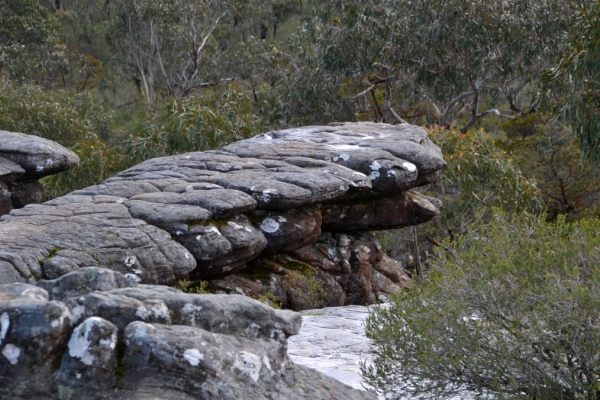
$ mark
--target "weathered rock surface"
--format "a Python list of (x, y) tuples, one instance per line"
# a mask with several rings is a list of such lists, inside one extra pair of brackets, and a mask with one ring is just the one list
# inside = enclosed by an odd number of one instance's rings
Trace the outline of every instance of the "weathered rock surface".
[[(272, 132), (230, 145), (220, 151), (196, 152), (149, 160), (120, 173), (101, 184), (83, 189), (41, 205), (31, 205), (12, 211), (0, 220), (0, 282), (33, 282), (39, 278), (53, 279), (80, 268), (103, 267), (136, 275), (146, 284), (171, 284), (180, 278), (216, 279), (244, 269), (247, 263), (261, 255), (295, 251), (316, 241), (323, 231), (338, 232), (399, 228), (424, 222), (439, 213), (436, 202), (408, 189), (433, 181), (439, 169), (445, 165), (439, 149), (428, 139), (425, 130), (408, 124), (395, 126), (369, 123), (350, 123), (333, 126), (301, 128)], [(7, 184), (0, 188), (0, 208), (5, 207), (9, 180), (21, 175), (29, 179), (71, 166), (76, 160), (61, 146), (42, 148), (40, 141), (26, 135), (3, 133), (8, 139), (0, 147), (0, 155), (7, 159), (1, 165)], [(45, 165), (38, 156), (22, 155), (14, 143), (21, 135), (31, 142), (35, 154), (44, 154)], [(368, 289), (360, 300), (375, 301)], [(363, 271), (362, 280), (370, 281), (370, 274)]]
[(21, 208), (29, 204), (40, 203), (44, 196), (44, 188), (36, 179), (68, 170), (79, 163), (79, 159), (76, 154), (55, 142), (32, 135), (4, 131), (0, 131), (0, 216), (6, 214), (12, 209)]
[[(366, 231), (398, 228), (422, 223), (438, 214), (439, 203), (411, 189), (435, 180), (445, 161), (422, 129), (413, 126), (358, 123), (270, 132), (216, 151), (188, 153), (148, 160), (103, 182), (42, 204), (30, 204), (43, 196), (36, 178), (68, 168), (78, 161), (64, 148), (25, 137), (32, 154), (16, 149), (18, 134), (0, 133), (9, 139), (0, 142), (0, 213), (10, 212), (0, 217), (0, 399), (150, 399), (374, 399), (371, 394), (353, 389), (315, 371), (292, 363), (287, 354), (288, 339), (300, 332), (301, 318), (291, 310), (276, 310), (249, 297), (260, 298), (296, 310), (336, 305), (375, 303), (411, 284), (410, 276), (399, 264), (385, 255), (377, 241)], [(210, 280), (211, 289), (224, 294), (188, 294), (166, 286), (183, 279)]]
[(379, 243), (372, 235), (364, 234), (323, 233), (316, 242), (298, 249), (269, 256), (263, 256), (251, 262), (246, 269), (223, 278), (210, 281), (211, 288), (229, 293), (237, 293), (256, 298), (263, 298), (270, 293), (280, 301), (283, 307), (298, 311), (314, 308), (349, 305), (349, 304), (364, 305), (386, 300), (391, 294), (412, 286), (410, 275), (399, 263), (384, 254)]
[[(142, 399), (146, 398), (161, 399), (366, 399), (374, 397), (307, 368), (295, 365), (287, 356), (287, 338), (300, 332), (301, 317), (292, 311), (278, 310), (244, 296), (186, 294), (167, 287), (138, 285), (115, 271), (96, 269), (74, 271), (54, 281), (41, 282), (36, 286), (21, 283), (0, 285), (0, 398), (21, 399)], [(48, 292), (41, 287), (51, 288), (52, 296), (63, 301), (50, 300)]]

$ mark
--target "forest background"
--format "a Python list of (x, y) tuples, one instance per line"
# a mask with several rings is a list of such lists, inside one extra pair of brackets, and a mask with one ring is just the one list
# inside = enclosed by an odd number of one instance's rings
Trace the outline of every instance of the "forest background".
[[(48, 199), (100, 182), (113, 174), (149, 158), (190, 151), (208, 150), (273, 129), (338, 121), (369, 121), (423, 125), (449, 161), (438, 183), (420, 189), (445, 201), (442, 216), (418, 231), (424, 257), (430, 256), (421, 288), (394, 300), (396, 315), (376, 314), (367, 330), (375, 344), (376, 368), (363, 370), (372, 385), (383, 393), (443, 393), (462, 388), (533, 398), (548, 398), (541, 388), (561, 398), (597, 398), (600, 361), (590, 334), (600, 337), (598, 318), (592, 311), (600, 307), (600, 270), (594, 261), (600, 248), (593, 244), (600, 233), (596, 204), (600, 196), (600, 85), (599, 81), (600, 3), (588, 0), (471, 0), (329, 0), (0, 0), (0, 129), (38, 135), (56, 141), (74, 150), (82, 159), (78, 168), (43, 180)], [(426, 325), (437, 318), (397, 319), (409, 303), (415, 315), (443, 314), (445, 323)], [(492, 345), (482, 354), (481, 338), (496, 335), (496, 343), (521, 343), (522, 351)], [(404, 251), (401, 234), (381, 237), (390, 252)], [(482, 360), (497, 360), (499, 354), (509, 363), (494, 375)], [(531, 249), (516, 260), (498, 252), (530, 248), (522, 243), (533, 243)], [(556, 246), (568, 248), (577, 236), (583, 253), (559, 252)], [(464, 288), (462, 296), (451, 299), (441, 287)], [(489, 293), (500, 288), (511, 295), (500, 300)], [(562, 312), (552, 321), (542, 304)], [(398, 387), (399, 376), (417, 378)], [(491, 298), (498, 315), (487, 314)], [(546, 332), (555, 332), (556, 336), (541, 344)], [(578, 331), (566, 346), (565, 334)], [(478, 248), (488, 239), (495, 248)], [(569, 306), (553, 307), (566, 298)], [(516, 302), (524, 307), (506, 312)], [(524, 275), (513, 275), (516, 264)], [(557, 298), (556, 287), (565, 289)], [(510, 265), (497, 262), (509, 258)]]

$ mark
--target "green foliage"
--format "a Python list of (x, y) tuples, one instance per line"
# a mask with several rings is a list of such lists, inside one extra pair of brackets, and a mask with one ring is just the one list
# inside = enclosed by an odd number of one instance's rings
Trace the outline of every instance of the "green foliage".
[(579, 139), (584, 156), (596, 165), (600, 159), (600, 84), (597, 79), (600, 71), (600, 2), (582, 3), (575, 11), (570, 36), (570, 50), (563, 59), (560, 65), (549, 72), (546, 77), (549, 81), (551, 90), (551, 98), (564, 112), (565, 119), (573, 128), (575, 133)]
[(508, 139), (500, 143), (500, 147), (513, 155), (513, 163), (517, 166), (530, 178), (534, 178), (544, 201), (548, 220), (553, 220), (560, 214), (565, 215), (568, 222), (596, 213), (595, 204), (600, 195), (600, 170), (588, 164), (581, 165), (583, 155), (580, 147), (562, 124), (550, 121), (548, 117), (539, 114), (524, 119), (524, 121), (513, 121), (509, 124), (503, 124), (499, 127), (509, 131)]
[[(288, 284), (291, 292), (294, 292), (294, 296), (302, 301), (305, 306), (309, 309), (317, 308), (321, 308), (325, 306), (328, 293), (324, 287), (323, 282), (315, 276), (310, 267), (306, 269), (300, 266), (299, 270), (292, 270), (287, 273), (286, 278)], [(286, 268), (290, 268), (290, 265), (286, 263)]]
[(187, 279), (182, 279), (177, 282), (176, 290), (177, 289), (185, 293), (198, 294), (205, 294), (210, 293), (208, 289), (209, 285), (207, 281), (201, 281), (197, 284)]
[[(372, 1), (338, 0), (324, 2), (316, 0), (310, 2), (306, 22), (295, 43), (296, 63), (300, 68), (291, 81), (290, 102), (298, 102), (301, 116), (321, 115), (323, 119), (340, 119), (369, 110), (374, 113), (376, 119), (392, 122), (402, 122), (392, 109), (404, 110), (404, 114), (412, 114), (416, 105), (434, 116), (428, 120), (446, 127), (456, 126), (467, 113), (471, 116), (463, 128), (464, 132), (484, 115), (502, 113), (496, 110), (497, 104), (506, 105), (507, 113), (519, 113), (532, 103), (521, 105), (517, 98), (527, 84), (537, 79), (546, 68), (556, 65), (567, 45), (566, 34), (570, 26), (570, 10), (577, 1), (544, 0), (535, 2), (482, 0)], [(484, 99), (492, 106), (486, 111), (478, 110)]]
[(258, 300), (263, 303), (266, 304), (270, 305), (272, 308), (277, 309), (281, 309), (282, 305), (282, 302), (271, 292), (267, 292), (265, 295), (261, 296)]
[(76, 152), (81, 160), (80, 165), (67, 172), (45, 178), (44, 182), (48, 198), (63, 195), (71, 191), (98, 183), (127, 166), (126, 161), (119, 150), (100, 140), (99, 136), (113, 129), (111, 114), (106, 112), (90, 92), (72, 93), (63, 89), (46, 90), (39, 86), (27, 84), (17, 85), (5, 79), (0, 79), (0, 129), (31, 134), (55, 141)]
[(60, 34), (58, 21), (47, 9), (41, 6), (39, 0), (3, 0), (0, 6), (0, 71), (15, 80), (21, 82), (26, 81), (30, 82), (56, 84), (69, 69), (69, 56), (66, 46), (60, 43)]
[(442, 219), (452, 225), (465, 223), (473, 219), (479, 210), (492, 207), (499, 207), (510, 212), (537, 211), (542, 207), (542, 200), (539, 191), (534, 182), (527, 179), (514, 164), (511, 156), (497, 147), (492, 136), (484, 131), (472, 131), (462, 135), (455, 131), (436, 129), (430, 129), (429, 137), (441, 148), (448, 165), (442, 172), (437, 183), (433, 185), (432, 195), (438, 197), (444, 202)]
[(450, 250), (430, 260), (430, 270), (424, 282), (415, 289), (394, 297), (389, 308), (376, 308), (366, 322), (366, 333), (373, 342), (374, 365), (362, 365), (362, 372), (368, 383), (389, 399), (401, 397), (449, 398), (465, 389), (495, 398), (564, 399), (597, 399), (599, 394), (598, 377), (600, 373), (600, 321), (597, 314), (600, 302), (600, 220), (586, 220), (567, 225), (562, 217), (553, 224), (546, 224), (544, 218), (496, 212), (489, 221), (473, 226), (468, 236), (458, 241), (444, 243)]
[(127, 151), (133, 161), (140, 161), (154, 157), (186, 152), (208, 150), (218, 148), (235, 141), (251, 137), (261, 132), (262, 128), (260, 119), (254, 115), (251, 100), (230, 85), (226, 90), (222, 91), (217, 90), (205, 92), (203, 96), (193, 96), (186, 100), (179, 100), (173, 99), (167, 102), (165, 106), (157, 112), (148, 112), (136, 128), (135, 135), (129, 141)]

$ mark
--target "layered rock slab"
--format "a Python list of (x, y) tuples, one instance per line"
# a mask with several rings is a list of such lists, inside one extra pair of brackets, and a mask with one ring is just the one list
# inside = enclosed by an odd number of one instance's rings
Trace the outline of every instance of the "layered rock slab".
[(0, 267), (4, 282), (54, 278), (82, 267), (103, 266), (125, 273), (137, 274), (144, 283), (171, 284), (180, 278), (215, 279), (242, 270), (247, 263), (260, 255), (295, 250), (314, 242), (323, 230), (336, 232), (398, 228), (424, 222), (439, 213), (435, 202), (408, 189), (434, 180), (438, 170), (445, 165), (438, 148), (430, 142), (424, 130), (410, 125), (391, 126), (383, 124), (355, 123), (324, 127), (309, 127), (272, 132), (230, 145), (220, 151), (188, 153), (149, 160), (120, 173), (101, 184), (82, 189), (42, 205), (15, 210), (0, 223), (0, 245), (7, 256), (0, 257)]
[(37, 180), (45, 176), (65, 171), (75, 166), (80, 162), (76, 154), (55, 142), (37, 136), (0, 130), (0, 216), (7, 214), (10, 210), (21, 208), (29, 204), (40, 203), (44, 196), (44, 188)]
[[(294, 364), (287, 356), (287, 338), (298, 333), (300, 326), (300, 316), (290, 311), (279, 311), (244, 296), (192, 295), (161, 287), (131, 284), (128, 288), (121, 287), (129, 280), (113, 271), (88, 269), (76, 271), (54, 281), (43, 282), (39, 285), (49, 288), (53, 296), (65, 301), (49, 300), (49, 293), (40, 287), (24, 284), (0, 285), (0, 398), (23, 399), (68, 398), (142, 399), (150, 397), (158, 399), (188, 398), (217, 399), (255, 399), (259, 398), (290, 399), (371, 399), (371, 395), (353, 389), (315, 371)], [(108, 291), (88, 291), (94, 288)]]

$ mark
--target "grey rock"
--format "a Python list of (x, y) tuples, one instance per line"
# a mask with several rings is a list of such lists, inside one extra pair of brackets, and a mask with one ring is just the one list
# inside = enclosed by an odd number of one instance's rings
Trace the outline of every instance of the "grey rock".
[(283, 339), (297, 333), (300, 329), (301, 320), (297, 314), (287, 310), (276, 310), (262, 303), (244, 296), (236, 296), (212, 294), (187, 294), (168, 287), (141, 285), (135, 288), (116, 289), (106, 293), (127, 296), (143, 302), (150, 300), (160, 300), (164, 302), (170, 311), (172, 324), (198, 327), (216, 333), (225, 333), (249, 337), (276, 338)]
[(0, 182), (4, 183), (8, 183), (18, 179), (22, 177), (26, 172), (20, 165), (15, 162), (3, 157), (0, 157)]
[[(168, 327), (140, 322), (135, 322), (129, 325), (125, 333), (127, 348), (123, 362), (126, 367), (125, 375), (119, 386), (124, 389), (141, 390), (149, 394), (156, 389), (170, 388), (172, 399), (182, 395), (204, 398), (227, 399), (257, 399), (261, 398), (282, 399), (365, 399), (374, 397), (366, 393), (353, 390), (341, 383), (305, 368), (296, 366), (288, 361), (282, 344), (274, 340), (251, 340), (216, 334), (196, 328), (177, 326)], [(225, 381), (219, 376), (229, 376)], [(166, 371), (164, 365), (170, 365)]]
[(13, 208), (12, 203), (11, 193), (8, 190), (7, 186), (2, 183), (0, 183), (0, 216), (7, 214)]
[(425, 196), (409, 191), (403, 193), (390, 196), (326, 204), (322, 206), (323, 224), (324, 231), (346, 232), (360, 230), (385, 230), (402, 228), (427, 222), (439, 214), (439, 209)]
[[(11, 398), (41, 398), (48, 395), (48, 390), (52, 385), (51, 371), (58, 360), (62, 357), (62, 353), (69, 335), (69, 311), (63, 303), (44, 300), (35, 295), (33, 297), (26, 295), (20, 298), (0, 301), (0, 397)], [(32, 370), (36, 371), (36, 384), (32, 384), (30, 376)], [(0, 285), (0, 293), (6, 287)], [(39, 288), (29, 286), (32, 291)]]
[(117, 366), (117, 327), (111, 323), (99, 317), (90, 317), (77, 326), (73, 331), (70, 337), (59, 368), (55, 373), (55, 382), (60, 387), (59, 398), (61, 393), (101, 393), (116, 384), (115, 370)]
[[(383, 124), (356, 123), (325, 127), (309, 127), (269, 133), (228, 146), (225, 150), (182, 154), (149, 160), (120, 173), (101, 184), (82, 189), (39, 206), (30, 206), (9, 212), (0, 225), (0, 245), (4, 251), (22, 258), (24, 263), (2, 260), (3, 282), (31, 282), (38, 278), (54, 279), (84, 267), (105, 267), (124, 273), (136, 274), (144, 283), (171, 284), (180, 278), (207, 279), (219, 278), (242, 269), (263, 251), (267, 254), (295, 250), (315, 241), (322, 230), (339, 232), (361, 230), (398, 228), (425, 222), (439, 213), (436, 202), (406, 189), (431, 181), (444, 164), (438, 149), (431, 143), (422, 129), (410, 126), (390, 126)], [(41, 192), (29, 188), (21, 195), (17, 189), (11, 194), (14, 204), (3, 204), (4, 211), (40, 200)], [(11, 185), (39, 187), (37, 182), (14, 181)], [(6, 195), (12, 189), (0, 187), (0, 195)]]
[(262, 254), (273, 254), (284, 251), (291, 251), (305, 246), (316, 241), (319, 237), (321, 233), (322, 216), (319, 208), (312, 206), (307, 206), (288, 210), (274, 211), (267, 211), (257, 210), (250, 214), (250, 218), (254, 221), (254, 225), (261, 230), (267, 241), (267, 245)]
[(397, 285), (380, 272), (373, 268), (371, 270), (371, 279), (373, 290), (377, 300), (381, 301), (382, 297), (386, 299), (391, 295), (396, 293), (400, 291), (401, 287)]
[(36, 180), (29, 180), (25, 181), (20, 181), (9, 183), (8, 188), (11, 194), (12, 205), (15, 209), (24, 207), (29, 204), (38, 204), (44, 199), (45, 191), (43, 185)]
[(363, 123), (347, 123), (324, 127), (323, 126), (296, 128), (266, 133), (247, 140), (234, 143), (222, 149), (242, 157), (284, 159), (292, 157), (304, 157), (309, 153), (311, 158), (340, 164), (370, 177), (374, 190), (385, 192), (399, 192), (423, 183), (429, 175), (445, 166), (441, 152), (429, 139), (423, 129), (408, 124), (392, 125), (361, 122)]
[(93, 267), (86, 267), (64, 275), (54, 280), (40, 280), (37, 284), (38, 287), (44, 289), (49, 295), (51, 300), (58, 300), (63, 302), (72, 297), (78, 297), (96, 291), (102, 292), (120, 288), (137, 286), (137, 282), (127, 279), (123, 274), (109, 269)]
[(73, 298), (68, 301), (67, 305), (70, 310), (72, 316), (71, 325), (81, 322), (84, 319), (97, 316), (109, 321), (117, 327), (121, 333), (130, 322), (139, 321), (154, 322), (164, 324), (171, 324), (171, 318), (169, 309), (165, 303), (159, 299), (150, 299), (141, 301), (123, 294), (97, 292), (93, 292), (79, 298)]
[(36, 179), (70, 169), (79, 163), (79, 159), (77, 155), (71, 151), (55, 142), (33, 135), (3, 131), (0, 131), (0, 157), (10, 160), (19, 165), (25, 172), (26, 176)]
[(30, 205), (22, 209), (12, 211), (0, 221), (0, 245), (4, 253), (12, 255), (12, 260), (0, 255), (0, 259), (12, 264), (24, 281), (34, 277), (52, 279), (75, 269), (94, 266), (107, 268), (127, 274), (136, 274), (146, 283), (170, 283), (192, 271), (196, 264), (189, 251), (173, 240), (167, 232), (137, 219), (132, 218), (126, 206), (119, 204), (120, 198), (81, 196), (71, 195), (40, 205)]
[(398, 286), (407, 288), (412, 287), (413, 283), (407, 271), (402, 268), (397, 261), (384, 254), (383, 258), (374, 265), (374, 268)]

